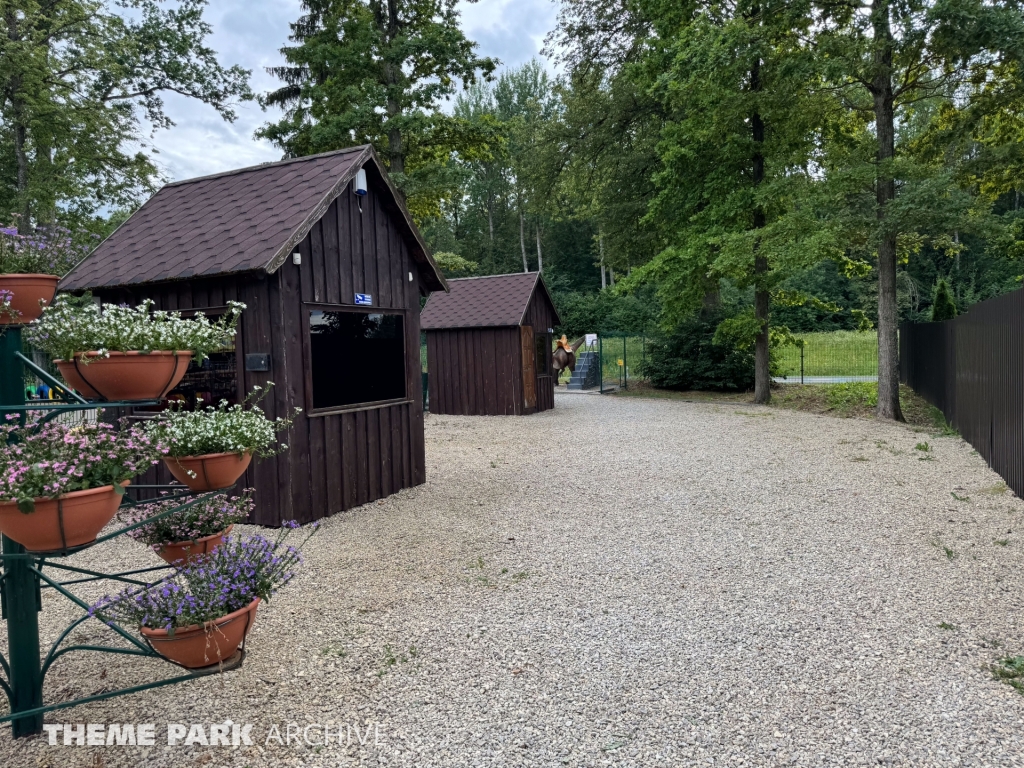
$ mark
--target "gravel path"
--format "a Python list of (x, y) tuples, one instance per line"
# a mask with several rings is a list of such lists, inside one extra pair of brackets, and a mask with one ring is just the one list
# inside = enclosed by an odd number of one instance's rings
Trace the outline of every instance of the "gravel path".
[[(0, 736), (0, 765), (12, 768), (247, 766), (393, 766), (986, 765), (1024, 765), (1024, 696), (993, 678), (987, 667), (1003, 655), (1024, 653), (1021, 613), (1024, 551), (1024, 507), (963, 441), (914, 433), (905, 427), (730, 404), (696, 404), (667, 400), (558, 396), (555, 411), (527, 418), (427, 418), (428, 484), (334, 518), (308, 545), (308, 565), (289, 590), (259, 612), (245, 666), (237, 672), (55, 713), (48, 723), (156, 723), (157, 747), (67, 747)], [(64, 660), (48, 697), (69, 698), (155, 679), (167, 670), (156, 662), (111, 667), (110, 657), (81, 654)], [(223, 723), (252, 724), (253, 747), (166, 747), (167, 723)], [(342, 745), (278, 744), (291, 722), (341, 728)], [(153, 556), (127, 540), (99, 549), (108, 566), (146, 565)], [(42, 615), (50, 633), (69, 615), (51, 596)], [(99, 625), (79, 634), (101, 639)]]

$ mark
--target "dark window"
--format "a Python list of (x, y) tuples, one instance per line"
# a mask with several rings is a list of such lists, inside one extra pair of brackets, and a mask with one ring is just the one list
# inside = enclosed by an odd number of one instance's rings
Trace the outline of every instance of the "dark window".
[(537, 333), (535, 336), (536, 358), (536, 369), (537, 375), (551, 375), (552, 346), (551, 335), (546, 333)]
[[(211, 353), (201, 364), (193, 360), (190, 364), (186, 374), (178, 385), (168, 394), (166, 399), (183, 402), (188, 410), (217, 404), (224, 399), (230, 404), (234, 404), (238, 401), (236, 361), (237, 357), (234, 344), (226, 349)], [(208, 310), (184, 310), (180, 313), (185, 317), (193, 317), (198, 314), (205, 314), (211, 323), (219, 319), (223, 310), (216, 308)]]
[(403, 315), (395, 314), (312, 310), (310, 314), (311, 370), (314, 410), (404, 398), (406, 393), (404, 330)]

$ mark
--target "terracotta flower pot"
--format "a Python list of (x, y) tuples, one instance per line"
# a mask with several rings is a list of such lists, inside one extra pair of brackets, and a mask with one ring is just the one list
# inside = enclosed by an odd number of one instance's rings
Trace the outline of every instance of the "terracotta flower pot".
[(28, 323), (38, 318), (42, 313), (41, 300), (46, 305), (52, 303), (60, 276), (39, 274), (0, 274), (0, 289), (12, 292), (11, 309), (19, 311), (20, 316), (12, 319), (6, 313), (0, 317), (0, 325)]
[(196, 492), (216, 490), (232, 487), (251, 462), (251, 452), (239, 453), (219, 453), (180, 457), (164, 457), (163, 460), (174, 478)]
[(142, 627), (141, 632), (155, 650), (164, 657), (189, 669), (196, 669), (217, 664), (231, 657), (245, 638), (255, 619), (260, 597), (247, 606), (218, 619), (207, 622), (202, 626), (198, 625), (175, 629), (173, 636), (169, 636), (167, 630)]
[(54, 360), (65, 381), (85, 397), (110, 401), (127, 400), (157, 400), (163, 398), (185, 375), (192, 357), (192, 351), (110, 352), (108, 357), (101, 357), (97, 351), (76, 353), (74, 360)]
[(183, 565), (205, 554), (211, 552), (223, 543), (225, 537), (230, 534), (234, 525), (229, 525), (225, 530), (215, 534), (193, 540), (177, 542), (164, 542), (153, 547), (157, 554), (169, 564), (178, 564)]
[[(41, 498), (35, 500), (35, 510), (30, 513), (22, 513), (14, 502), (0, 503), (0, 532), (34, 552), (52, 552), (83, 545), (93, 541), (101, 530), (114, 516), (122, 500), (122, 495), (116, 493), (112, 484), (102, 487), (69, 493), (58, 498)], [(125, 481), (120, 485), (127, 486), (129, 482)]]

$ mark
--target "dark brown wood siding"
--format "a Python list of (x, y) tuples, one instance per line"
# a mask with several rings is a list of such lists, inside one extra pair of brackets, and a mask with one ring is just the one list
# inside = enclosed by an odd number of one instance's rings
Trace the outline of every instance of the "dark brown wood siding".
[[(548, 298), (547, 293), (538, 285), (527, 308), (523, 324), (533, 326), (535, 334), (548, 333), (548, 329), (552, 329), (557, 323), (557, 317), (554, 307)], [(554, 408), (554, 387), (555, 381), (552, 375), (542, 373), (538, 371), (536, 382), (537, 398), (537, 413)], [(546, 369), (551, 370), (549, 364)]]
[[(346, 189), (296, 248), (302, 258), (299, 266), (289, 258), (274, 274), (246, 273), (223, 278), (168, 282), (126, 290), (96, 291), (104, 300), (135, 303), (149, 296), (160, 310), (222, 307), (230, 299), (246, 303), (236, 342), (239, 398), (256, 386), (274, 381), (274, 393), (261, 404), (270, 419), (291, 413), (296, 406), (304, 410), (283, 438), (290, 448), (276, 457), (254, 461), (236, 487), (255, 487), (257, 500), (254, 523), (275, 526), (286, 520), (312, 521), (425, 482), (425, 455), (419, 341), (420, 273), (401, 232), (372, 189), (359, 203)], [(311, 306), (355, 307), (355, 293), (371, 294), (374, 307), (404, 311), (406, 340), (406, 400), (401, 402), (324, 414), (310, 414), (308, 312)], [(244, 372), (244, 354), (256, 352), (270, 353), (270, 372)], [(162, 466), (138, 482), (169, 482), (170, 476)]]
[[(505, 328), (477, 328), (440, 329), (427, 331), (428, 380), (431, 413), (461, 415), (524, 415), (554, 408), (554, 376), (538, 373), (536, 377), (536, 407), (525, 407), (523, 387), (523, 348), (519, 327)], [(522, 325), (532, 327), (537, 334), (545, 334), (558, 323), (556, 313), (545, 291), (538, 286), (525, 310)]]
[(505, 328), (460, 329), (427, 331), (428, 359), (428, 381), (431, 413), (469, 415), (521, 415), (524, 411), (520, 331), (518, 327)]

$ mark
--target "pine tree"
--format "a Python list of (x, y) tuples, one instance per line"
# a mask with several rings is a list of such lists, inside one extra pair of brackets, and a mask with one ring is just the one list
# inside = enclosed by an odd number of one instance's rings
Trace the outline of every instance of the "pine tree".
[(937, 283), (934, 296), (931, 319), (933, 322), (949, 320), (957, 317), (957, 309), (949, 290), (946, 280), (940, 278)]
[(487, 150), (488, 136), (464, 120), (442, 113), (440, 104), (455, 93), (459, 83), (472, 84), (479, 76), (489, 77), (499, 62), (475, 55), (476, 45), (461, 32), (456, 0), (302, 0), (304, 15), (291, 25), (293, 45), (281, 49), (288, 66), (268, 68), (268, 72), (284, 81), (284, 86), (261, 97), (262, 105), (284, 108), (285, 116), (278, 122), (264, 125), (256, 134), (277, 144), (288, 156), (308, 155), (365, 143), (374, 144), (397, 184), (408, 195), (413, 214), (437, 214), (440, 199), (450, 192), (448, 160), (454, 151), (470, 156)]

